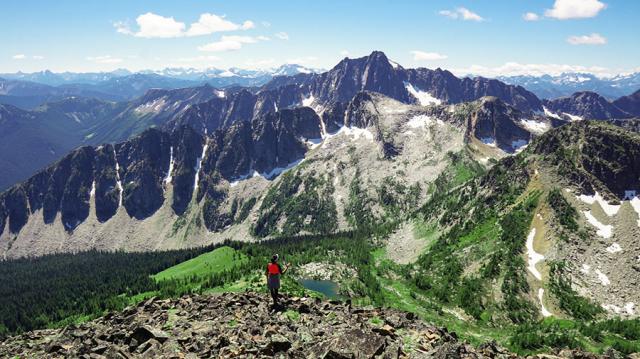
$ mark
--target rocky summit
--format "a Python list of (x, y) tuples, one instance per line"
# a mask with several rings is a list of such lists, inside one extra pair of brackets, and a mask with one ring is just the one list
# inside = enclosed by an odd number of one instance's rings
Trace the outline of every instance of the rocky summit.
[[(281, 306), (274, 310), (266, 294), (248, 292), (186, 296), (176, 299), (149, 299), (134, 307), (127, 307), (121, 312), (111, 312), (96, 320), (78, 325), (70, 325), (64, 328), (33, 331), (0, 341), (0, 357), (41, 358), (250, 358), (258, 357), (321, 358), (518, 358), (492, 342), (475, 347), (458, 339), (455, 333), (427, 324), (412, 314), (389, 309), (351, 306), (351, 302), (327, 301), (309, 297), (283, 297)], [(598, 356), (581, 352), (564, 350), (552, 355), (541, 355), (540, 358), (597, 358)], [(616, 358), (615, 352), (611, 352), (603, 357)]]

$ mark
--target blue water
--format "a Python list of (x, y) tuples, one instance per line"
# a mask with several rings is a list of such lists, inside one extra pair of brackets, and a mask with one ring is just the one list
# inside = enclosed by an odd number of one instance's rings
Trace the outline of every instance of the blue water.
[(331, 299), (336, 299), (340, 298), (338, 292), (339, 288), (338, 284), (332, 281), (326, 280), (300, 279), (300, 284), (307, 289), (315, 291), (321, 293), (327, 297)]

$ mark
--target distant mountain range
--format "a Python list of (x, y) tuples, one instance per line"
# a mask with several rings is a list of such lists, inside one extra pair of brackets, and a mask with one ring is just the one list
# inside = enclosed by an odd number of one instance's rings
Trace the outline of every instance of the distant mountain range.
[(227, 70), (212, 68), (205, 69), (183, 68), (168, 68), (156, 71), (146, 70), (133, 73), (127, 70), (121, 69), (110, 72), (94, 73), (74, 73), (70, 72), (56, 73), (47, 70), (33, 73), (10, 73), (0, 74), (0, 103), (9, 104), (26, 109), (34, 108), (41, 104), (62, 99), (69, 96), (92, 97), (107, 101), (125, 101), (142, 95), (150, 89), (171, 89), (200, 86), (206, 84), (216, 87), (241, 86), (246, 87), (261, 86), (278, 76), (290, 76), (302, 73), (307, 74), (321, 71), (294, 64), (286, 64), (274, 69), (262, 70), (249, 70), (233, 68)]
[(599, 77), (592, 74), (582, 73), (566, 73), (556, 76), (547, 75), (537, 76), (500, 76), (496, 78), (501, 81), (510, 84), (523, 86), (540, 98), (547, 99), (552, 99), (560, 97), (569, 96), (576, 92), (582, 92), (586, 91), (595, 92), (608, 99), (612, 100), (622, 96), (626, 96), (640, 89), (640, 72), (629, 74), (619, 75), (612, 77)]
[[(480, 77), (460, 79), (445, 69), (406, 69), (390, 60), (381, 52), (373, 52), (370, 56), (354, 59), (344, 59), (329, 71), (320, 73), (295, 65), (288, 65), (271, 72), (249, 72), (233, 69), (226, 74), (212, 70), (208, 73), (178, 69), (166, 69), (161, 73), (127, 74), (122, 71), (103, 76), (103, 82), (53, 86), (19, 80), (0, 80), (0, 103), (5, 102), (0, 119), (0, 137), (3, 156), (0, 190), (26, 178), (77, 146), (125, 141), (151, 127), (172, 130), (187, 125), (203, 136), (224, 128), (228, 128), (237, 122), (249, 122), (283, 110), (302, 106), (314, 108), (321, 120), (320, 137), (337, 130), (344, 125), (344, 113), (356, 95), (362, 91), (375, 92), (407, 104), (429, 105), (436, 104), (454, 104), (478, 100), (485, 96), (492, 96), (524, 113), (544, 114), (558, 121), (570, 121), (578, 119), (609, 119), (639, 117), (639, 93), (612, 102), (595, 93), (586, 92), (555, 100), (542, 100), (521, 86), (508, 85), (498, 80)], [(196, 86), (198, 76), (217, 76), (214, 80), (238, 78), (263, 84), (259, 87), (249, 86), (213, 87), (208, 84)], [(79, 75), (45, 73), (37, 73), (43, 78), (77, 81)], [(87, 74), (88, 78), (98, 78), (97, 74)], [(284, 164), (275, 160), (273, 166)], [(180, 79), (164, 75), (180, 76)]]

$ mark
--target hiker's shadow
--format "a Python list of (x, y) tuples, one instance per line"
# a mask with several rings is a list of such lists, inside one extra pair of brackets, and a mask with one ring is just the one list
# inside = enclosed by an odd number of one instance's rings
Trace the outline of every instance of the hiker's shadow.
[(287, 307), (287, 304), (285, 303), (278, 303), (276, 304), (272, 304), (270, 308), (272, 312), (282, 312), (286, 311)]

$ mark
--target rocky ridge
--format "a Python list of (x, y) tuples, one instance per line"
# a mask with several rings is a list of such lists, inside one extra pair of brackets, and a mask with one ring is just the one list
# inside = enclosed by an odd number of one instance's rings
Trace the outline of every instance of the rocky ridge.
[[(283, 297), (284, 308), (273, 310), (265, 294), (248, 293), (236, 294), (227, 293), (218, 295), (187, 296), (177, 299), (150, 299), (120, 312), (113, 312), (93, 321), (60, 329), (39, 330), (0, 340), (0, 356), (53, 358), (64, 357), (91, 358), (197, 358), (208, 357), (224, 358), (239, 357), (248, 358), (273, 357), (306, 358), (518, 358), (493, 342), (474, 347), (458, 339), (455, 333), (427, 324), (412, 314), (389, 309), (353, 306), (348, 302), (328, 301), (307, 297)], [(597, 358), (597, 355), (571, 351), (562, 351), (557, 354), (563, 358)], [(605, 357), (616, 357), (612, 351)], [(545, 355), (539, 357), (552, 358), (556, 356)]]

